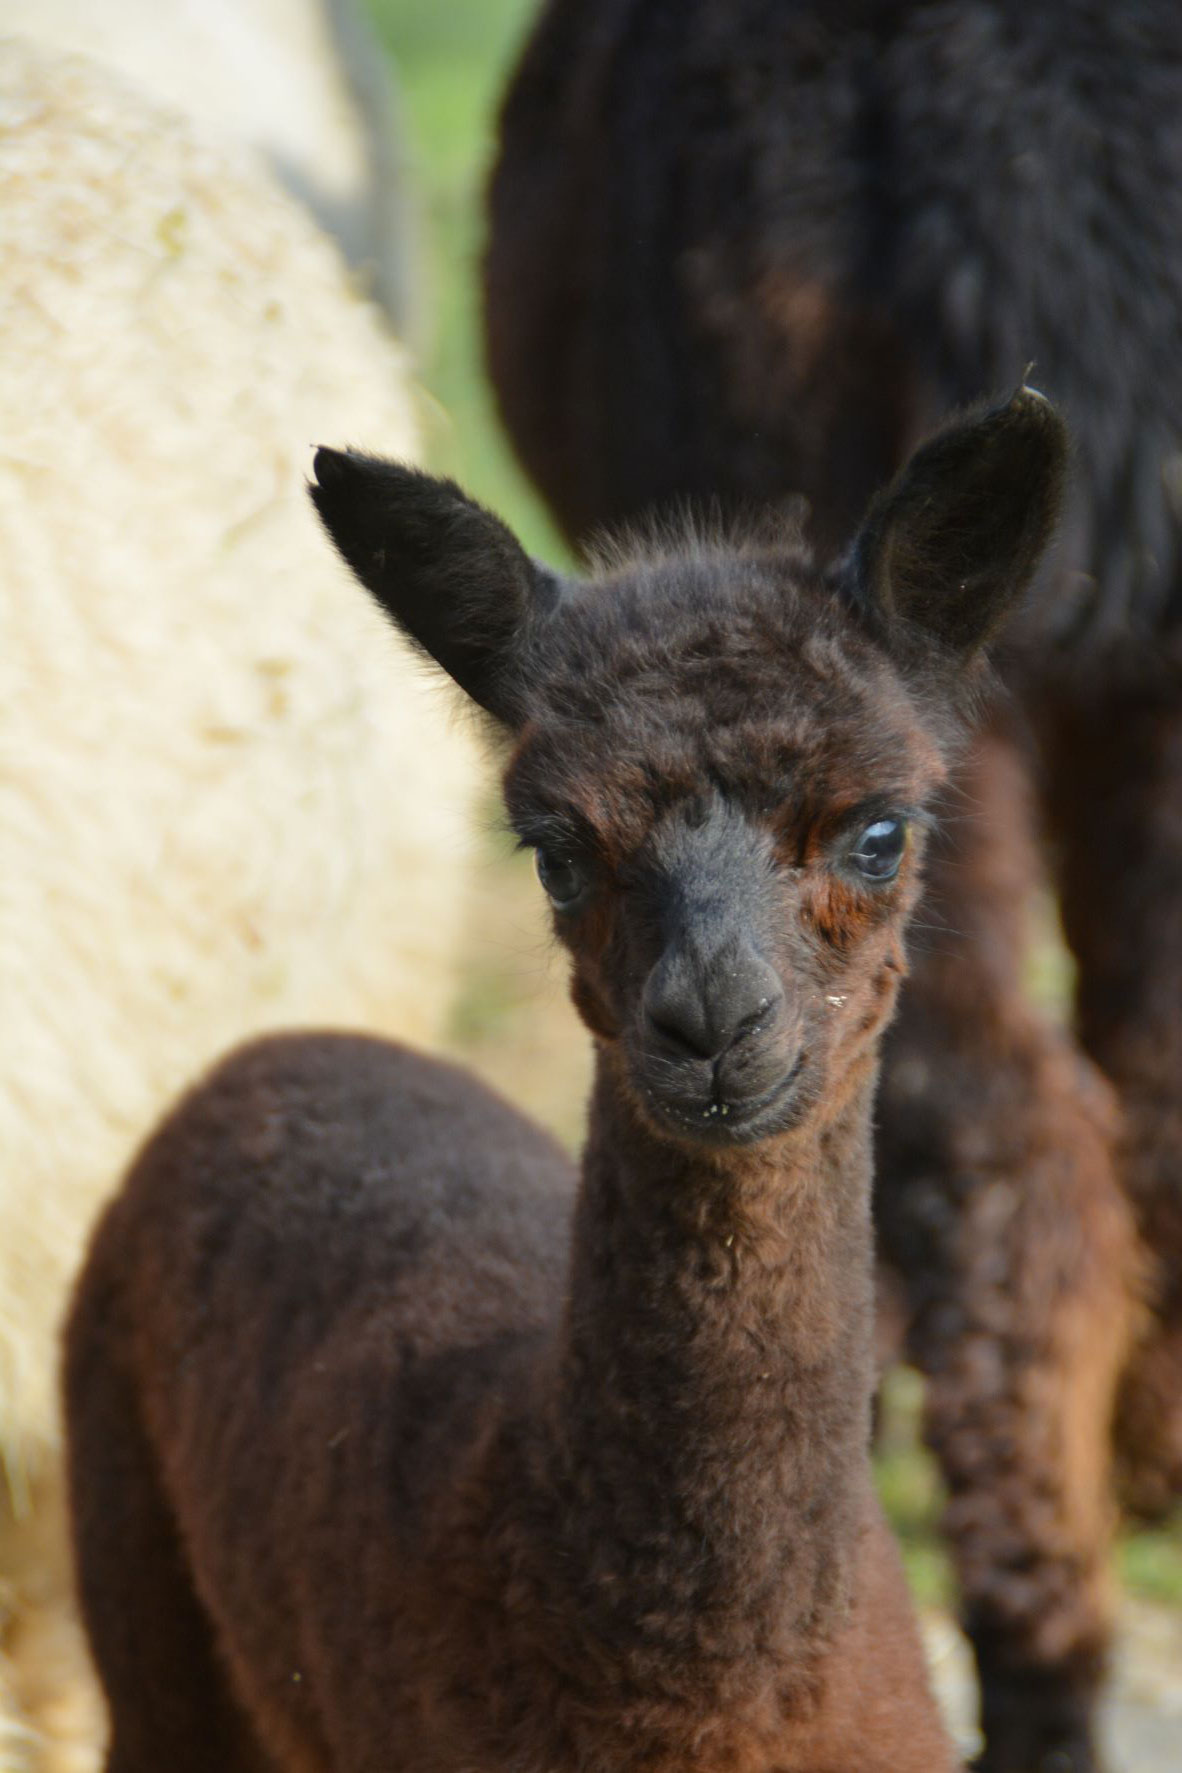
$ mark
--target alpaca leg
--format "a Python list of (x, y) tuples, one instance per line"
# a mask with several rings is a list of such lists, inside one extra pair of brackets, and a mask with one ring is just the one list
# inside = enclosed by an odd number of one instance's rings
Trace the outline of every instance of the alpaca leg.
[(84, 1622), (109, 1707), (111, 1734), (105, 1773), (263, 1773), (267, 1765), (227, 1685), (208, 1621), (193, 1590), (172, 1516), (158, 1486), (152, 1451), (142, 1430), (133, 1390), (120, 1365), (106, 1292), (92, 1274), (76, 1305), (66, 1348), (66, 1397), (69, 1432), (68, 1470), (77, 1580)]
[(1117, 1415), (1118, 1458), (1129, 1503), (1146, 1514), (1161, 1513), (1182, 1494), (1182, 715), (1174, 682), (1154, 684), (1147, 668), (1132, 684), (1055, 706), (1055, 729), (1048, 747), (1053, 769), (1050, 798), (1060, 840), (1064, 924), (1079, 964), (1078, 1013), (1081, 1042), (1118, 1088), (1124, 1119), (1120, 1158), (1123, 1179), (1137, 1220), (1146, 1259), (1147, 1322), (1123, 1382)]
[(1132, 1234), (1112, 1166), (1110, 1101), (1104, 1084), (1058, 1032), (1035, 1017), (1024, 1001), (1021, 972), (1031, 894), (1037, 880), (1025, 768), (1016, 745), (996, 730), (980, 739), (956, 784), (912, 944), (913, 975), (888, 1049), (880, 1108), (878, 1219), (884, 1254), (905, 1281), (910, 1353), (927, 1375), (926, 1431), (948, 1487), (946, 1526), (979, 1670), (988, 1773), (1082, 1772), (1096, 1766), (1092, 1712), (1109, 1634), (1107, 1563), (1111, 1526), (1108, 1446), (1113, 1392), (1126, 1337)]

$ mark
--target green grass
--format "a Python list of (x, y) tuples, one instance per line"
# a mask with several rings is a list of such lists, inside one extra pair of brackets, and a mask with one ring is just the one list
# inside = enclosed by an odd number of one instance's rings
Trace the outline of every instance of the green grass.
[(937, 1531), (942, 1495), (937, 1465), (919, 1441), (923, 1381), (912, 1369), (896, 1368), (887, 1377), (880, 1400), (880, 1416), (874, 1464), (879, 1495), (900, 1545), (912, 1590), (922, 1605), (952, 1605), (954, 1588), (949, 1558)]
[(1121, 1583), (1127, 1592), (1145, 1600), (1182, 1609), (1182, 1512), (1175, 1511), (1173, 1518), (1159, 1529), (1123, 1532), (1117, 1546), (1117, 1567)]
[(565, 551), (538, 500), (519, 471), (495, 415), (493, 399), (484, 374), (480, 339), (478, 266), (484, 238), (483, 191), (494, 151), (496, 109), (522, 37), (537, 10), (536, 0), (369, 0), (372, 17), (394, 61), (404, 105), (422, 221), (424, 340), (422, 379), (434, 402), (426, 440), (429, 465), (452, 476), (509, 522), (528, 548), (555, 562), (566, 559)]

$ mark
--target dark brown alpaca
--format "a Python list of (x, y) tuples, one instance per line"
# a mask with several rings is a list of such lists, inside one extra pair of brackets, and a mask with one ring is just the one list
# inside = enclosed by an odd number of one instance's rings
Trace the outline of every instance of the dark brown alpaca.
[(68, 1327), (66, 1390), (73, 1515), (83, 1611), (113, 1717), (108, 1773), (231, 1773), (268, 1768), (343, 1773), (935, 1773), (953, 1759), (929, 1694), (900, 1566), (872, 1494), (868, 1447), (873, 1368), (870, 1116), (880, 1037), (894, 1003), (932, 796), (944, 777), (977, 651), (1033, 572), (1057, 504), (1064, 440), (1050, 407), (1023, 390), (1006, 406), (962, 420), (921, 449), (834, 566), (816, 565), (791, 526), (734, 544), (699, 539), (618, 560), (588, 584), (562, 582), (527, 559), (507, 530), (450, 484), (362, 456), (319, 452), (314, 500), (341, 553), (387, 611), (512, 738), (504, 791), (513, 825), (537, 858), (598, 1059), (582, 1173), (538, 1131), (458, 1071), (389, 1045), (327, 1033), (274, 1038), (240, 1051), (200, 1084), (149, 1143), (97, 1233)]
[[(948, 1483), (947, 1523), (981, 1675), (989, 1773), (1084, 1773), (1095, 1766), (1092, 1715), (1109, 1632), (1110, 1418), (1139, 1291), (1151, 1304), (1120, 1395), (1117, 1441), (1126, 1493), (1148, 1510), (1182, 1490), (1182, 180), (1182, 9), (1162, 0), (667, 0), (550, 0), (509, 93), (492, 192), (486, 311), (490, 362), (514, 443), (571, 538), (692, 499), (732, 508), (804, 493), (814, 539), (830, 546), (939, 413), (1020, 375), (1029, 360), (1077, 438), (1076, 478), (1061, 545), (1004, 652), (1010, 690), (953, 780), (914, 945), (913, 975), (885, 1052), (875, 1199), (880, 1245), (901, 1286), (909, 1354), (927, 1372), (927, 1433)], [(1056, 890), (1079, 972), (1076, 1043), (1032, 1013), (1022, 986), (1034, 887)]]

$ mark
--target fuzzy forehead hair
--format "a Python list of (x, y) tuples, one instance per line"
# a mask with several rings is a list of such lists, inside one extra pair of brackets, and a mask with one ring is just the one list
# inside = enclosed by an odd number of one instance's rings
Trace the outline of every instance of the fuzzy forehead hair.
[(951, 732), (946, 707), (935, 703), (931, 716), (857, 618), (800, 553), (791, 560), (720, 550), (621, 570), (576, 592), (535, 640), (519, 743), (505, 783), (513, 824), (527, 841), (566, 813), (618, 855), (638, 847), (646, 830), (674, 805), (707, 793), (732, 801), (758, 821), (804, 823), (878, 797), (908, 808), (922, 803), (943, 773), (941, 756)]

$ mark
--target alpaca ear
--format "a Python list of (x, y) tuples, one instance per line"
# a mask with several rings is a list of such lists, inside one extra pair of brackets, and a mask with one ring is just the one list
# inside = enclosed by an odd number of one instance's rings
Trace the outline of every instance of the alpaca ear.
[(872, 504), (853, 551), (857, 598), (882, 626), (902, 640), (901, 625), (926, 633), (952, 654), (966, 661), (996, 633), (1032, 578), (1057, 522), (1069, 449), (1065, 428), (1052, 406), (1039, 394), (1023, 385), (1006, 404), (970, 412), (921, 445), (890, 486)]
[(514, 668), (528, 627), (557, 604), (560, 581), (530, 560), (506, 526), (464, 494), (454, 483), (384, 459), (321, 447), (316, 451), (310, 495), (324, 526), (345, 562), (410, 641), (441, 666), (472, 699), (502, 723), (513, 727), (520, 718)]

